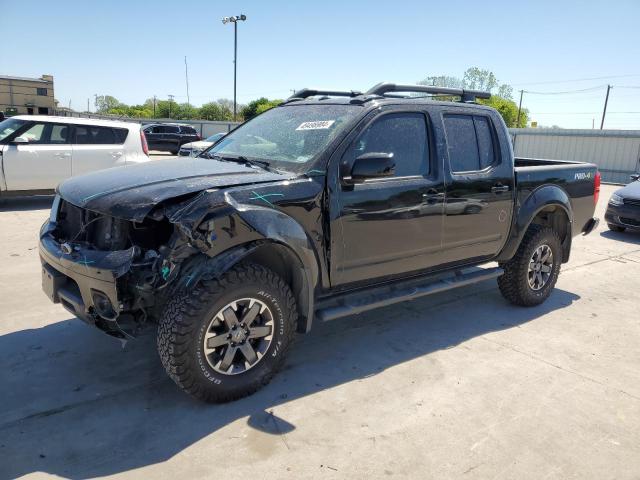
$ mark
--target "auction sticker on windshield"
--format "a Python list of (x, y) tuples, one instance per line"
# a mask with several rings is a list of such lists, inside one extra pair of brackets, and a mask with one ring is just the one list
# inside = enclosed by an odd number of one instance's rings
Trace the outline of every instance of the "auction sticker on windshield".
[(303, 122), (300, 126), (295, 129), (297, 130), (308, 130), (327, 129), (331, 127), (335, 122), (335, 120), (328, 120), (326, 121), (319, 121)]

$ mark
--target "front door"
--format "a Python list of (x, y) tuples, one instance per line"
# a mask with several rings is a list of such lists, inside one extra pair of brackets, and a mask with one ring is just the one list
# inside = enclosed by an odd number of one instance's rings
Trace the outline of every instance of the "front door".
[(448, 151), (449, 165), (447, 177), (442, 260), (449, 262), (461, 262), (493, 256), (498, 253), (504, 244), (509, 231), (514, 199), (513, 167), (510, 162), (501, 160), (512, 156), (506, 138), (500, 138), (491, 118), (488, 114), (479, 114), (475, 111), (457, 113), (461, 109), (457, 109), (456, 113), (447, 113), (443, 115)]
[(3, 155), (3, 161), (4, 173), (8, 190), (12, 191), (21, 190), (48, 190), (53, 189), (62, 181), (71, 176), (72, 150), (68, 140), (70, 128), (66, 125), (43, 122), (36, 122), (19, 136), (28, 139), (27, 144), (9, 144), (4, 146)]
[(348, 147), (341, 160), (342, 174), (349, 171), (357, 156), (374, 152), (392, 154), (396, 164), (393, 176), (350, 185), (343, 184), (337, 193), (337, 218), (332, 223), (332, 285), (368, 281), (424, 269), (436, 264), (437, 253), (441, 246), (443, 195), (444, 187), (440, 168), (436, 167), (435, 156), (431, 154), (428, 118), (423, 112), (407, 111), (392, 111), (379, 114)]

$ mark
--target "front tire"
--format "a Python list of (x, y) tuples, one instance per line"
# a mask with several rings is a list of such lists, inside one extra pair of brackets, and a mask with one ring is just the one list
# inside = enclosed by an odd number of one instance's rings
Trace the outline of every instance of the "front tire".
[(515, 255), (510, 261), (499, 264), (506, 272), (498, 278), (499, 288), (503, 296), (512, 303), (521, 306), (534, 306), (542, 303), (550, 296), (558, 277), (562, 260), (562, 248), (560, 239), (553, 229), (534, 224), (529, 227)]
[(234, 267), (218, 279), (204, 280), (191, 292), (177, 296), (169, 301), (159, 322), (157, 341), (159, 355), (168, 374), (181, 389), (196, 398), (208, 402), (226, 402), (250, 395), (269, 382), (280, 367), (295, 336), (297, 313), (294, 298), (288, 285), (272, 271), (260, 265), (250, 264)]

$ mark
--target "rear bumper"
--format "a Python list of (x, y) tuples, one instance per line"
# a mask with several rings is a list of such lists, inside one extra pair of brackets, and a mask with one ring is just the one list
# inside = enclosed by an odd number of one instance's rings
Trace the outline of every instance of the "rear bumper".
[(118, 279), (130, 269), (134, 253), (133, 249), (109, 252), (90, 250), (74, 244), (72, 253), (66, 254), (51, 233), (55, 227), (54, 222), (48, 222), (43, 225), (40, 234), (39, 250), (42, 267), (42, 289), (53, 303), (59, 303), (76, 317), (114, 336), (122, 338), (126, 335), (117, 323), (122, 316), (124, 308), (118, 293)]
[(635, 206), (623, 205), (617, 206), (609, 204), (605, 214), (605, 221), (609, 224), (630, 229), (636, 229), (640, 230), (640, 207)]

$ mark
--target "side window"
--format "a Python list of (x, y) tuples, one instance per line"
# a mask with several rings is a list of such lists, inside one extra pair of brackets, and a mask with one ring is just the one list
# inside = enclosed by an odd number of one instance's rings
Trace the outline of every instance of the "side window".
[(88, 126), (76, 125), (76, 144), (91, 144), (95, 145), (118, 144), (122, 144), (126, 138), (127, 134), (127, 130), (123, 129), (116, 129), (108, 127)]
[(480, 164), (480, 168), (481, 170), (491, 165), (495, 162), (495, 156), (492, 133), (488, 118), (480, 116), (474, 116), (474, 123), (476, 131)]
[(184, 126), (179, 128), (183, 134), (191, 135), (195, 135), (196, 133), (195, 129), (192, 127), (184, 127)]
[(31, 143), (36, 144), (40, 143), (44, 143), (45, 137), (44, 133), (45, 129), (45, 123), (36, 123), (30, 127), (30, 128), (23, 132), (20, 136), (25, 138)]
[(396, 162), (395, 177), (425, 175), (429, 174), (429, 147), (427, 133), (426, 117), (420, 113), (396, 113), (383, 115), (367, 128), (355, 143), (353, 155), (354, 159), (363, 154), (373, 152), (392, 153)]
[(179, 127), (175, 126), (165, 126), (164, 129), (165, 129), (165, 133), (177, 134), (181, 132), (180, 131)]
[(128, 135), (129, 131), (126, 129), (119, 128), (115, 128), (113, 129), (115, 136), (115, 143), (120, 144), (124, 144)]
[(68, 135), (69, 129), (67, 125), (54, 124), (51, 128), (50, 137), (50, 142), (48, 143), (55, 144), (66, 144), (68, 139)]
[(495, 154), (491, 126), (487, 117), (481, 116), (446, 114), (444, 118), (451, 172), (466, 172), (482, 170), (495, 163)]

